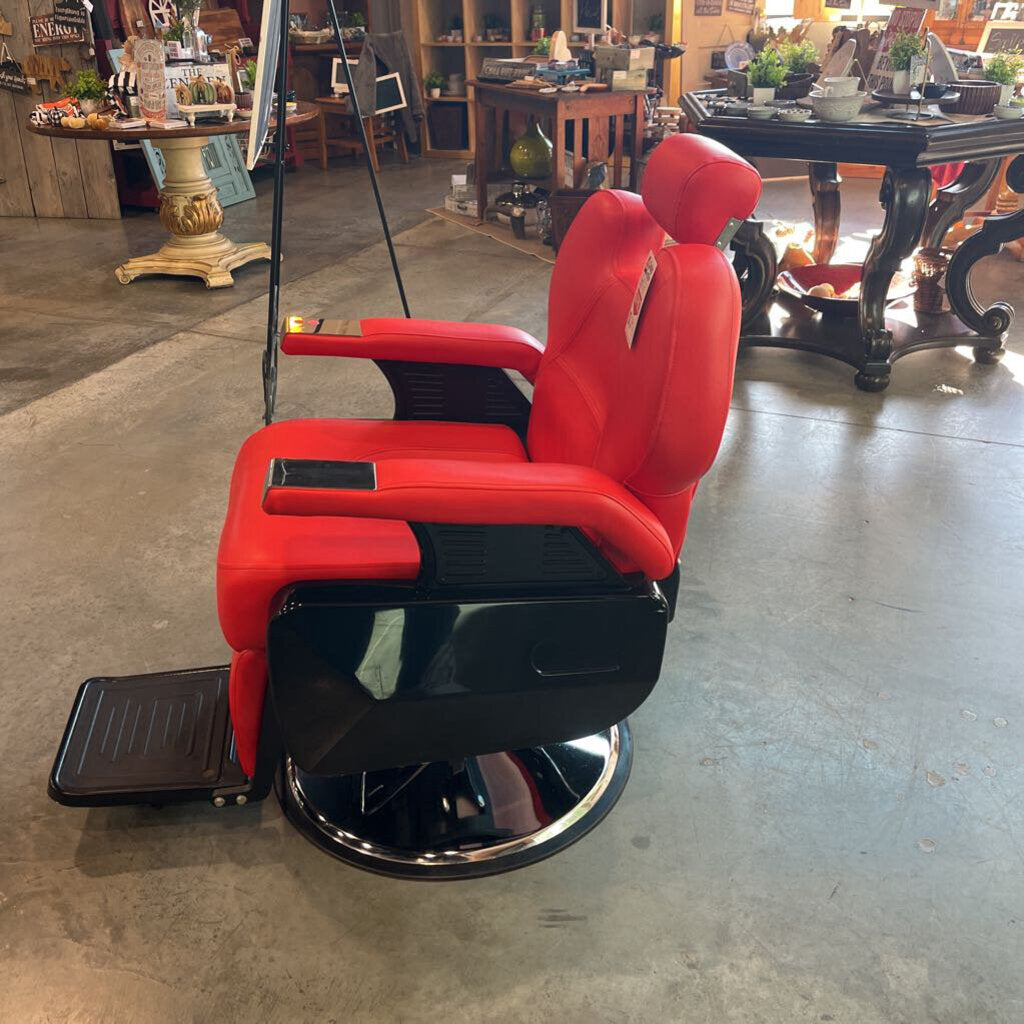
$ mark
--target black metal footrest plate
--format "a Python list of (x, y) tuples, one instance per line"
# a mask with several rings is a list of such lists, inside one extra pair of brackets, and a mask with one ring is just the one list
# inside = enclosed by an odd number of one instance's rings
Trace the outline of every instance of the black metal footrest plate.
[[(228, 702), (229, 666), (125, 677), (100, 677), (88, 679), (79, 689), (50, 777), (49, 794), (61, 804), (83, 806), (144, 803), (162, 803), (214, 799), (219, 792), (238, 793), (248, 789), (248, 780), (236, 759)], [(236, 802), (229, 794), (226, 802)]]

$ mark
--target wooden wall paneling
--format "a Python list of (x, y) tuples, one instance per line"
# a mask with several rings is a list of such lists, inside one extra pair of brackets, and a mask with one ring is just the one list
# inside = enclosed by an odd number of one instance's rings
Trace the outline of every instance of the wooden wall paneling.
[[(23, 127), (36, 103), (51, 98), (48, 94), (48, 87), (43, 85), (44, 96), (40, 98), (34, 86), (28, 95), (13, 94), (16, 119), (16, 129), (20, 135), (28, 180), (31, 190), (35, 215), (41, 217), (60, 217), (64, 215), (60, 184), (54, 160), (53, 148), (50, 139), (30, 133)], [(11, 10), (4, 11), (13, 22), (14, 33), (7, 41), (13, 55), (20, 61), (36, 52), (32, 45), (29, 18), (33, 12), (29, 0), (6, 0)]]
[(0, 148), (0, 216), (13, 217), (17, 216), (32, 217), (34, 213), (31, 194), (13, 95), (0, 90), (0, 139), (8, 140)]

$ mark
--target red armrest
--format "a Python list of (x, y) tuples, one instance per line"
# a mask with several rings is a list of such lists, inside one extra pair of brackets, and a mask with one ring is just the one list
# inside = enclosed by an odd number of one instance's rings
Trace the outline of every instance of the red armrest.
[(591, 530), (626, 556), (651, 579), (662, 579), (672, 573), (676, 556), (669, 538), (656, 516), (630, 492), (604, 474), (589, 467), (546, 463), (495, 463), (446, 460), (396, 459), (376, 462), (376, 483), (373, 489), (343, 489), (309, 486), (282, 486), (270, 480), (262, 503), (268, 515), (369, 517), (419, 522), (471, 524), (520, 524), (574, 526)]
[[(445, 363), (495, 367), (516, 370), (532, 382), (545, 346), (524, 331), (501, 325), (394, 318), (370, 318), (356, 321), (304, 320), (292, 317), (287, 320), (281, 347), (286, 354), (340, 356), (411, 362)], [(327, 333), (341, 328), (342, 333)]]

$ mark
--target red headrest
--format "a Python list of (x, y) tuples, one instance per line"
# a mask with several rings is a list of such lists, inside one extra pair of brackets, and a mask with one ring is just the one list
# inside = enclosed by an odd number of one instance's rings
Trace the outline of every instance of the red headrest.
[(647, 210), (668, 235), (679, 243), (715, 244), (730, 218), (746, 220), (754, 210), (761, 192), (761, 178), (750, 164), (716, 141), (693, 134), (679, 134), (667, 138), (653, 151), (643, 175), (641, 194)]

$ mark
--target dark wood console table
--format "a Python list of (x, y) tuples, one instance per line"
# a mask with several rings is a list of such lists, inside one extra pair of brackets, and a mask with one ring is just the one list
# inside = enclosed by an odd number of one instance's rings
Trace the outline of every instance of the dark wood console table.
[[(879, 198), (885, 214), (882, 230), (873, 238), (862, 272), (858, 316), (844, 319), (817, 314), (785, 295), (775, 302), (776, 252), (761, 223), (752, 220), (743, 225), (732, 244), (743, 297), (742, 344), (781, 347), (813, 352), (841, 360), (857, 369), (855, 383), (865, 391), (882, 391), (888, 386), (893, 362), (905, 355), (930, 348), (969, 345), (978, 363), (998, 363), (1015, 312), (1012, 306), (1000, 300), (985, 309), (973, 294), (970, 278), (974, 264), (1007, 242), (1024, 236), (1024, 210), (987, 218), (982, 229), (955, 248), (944, 278), (950, 313), (916, 313), (911, 300), (887, 303), (888, 287), (901, 264), (920, 245), (939, 250), (949, 230), (992, 185), (1006, 156), (1015, 156), (1006, 173), (1008, 187), (1024, 194), (1024, 149), (1024, 121), (998, 121), (990, 117), (908, 122), (868, 116), (853, 122), (784, 124), (713, 113), (711, 106), (721, 89), (687, 93), (682, 99), (683, 112), (698, 132), (716, 139), (743, 156), (807, 160), (815, 227), (815, 262), (829, 263), (837, 245), (841, 204), (837, 163), (886, 165)], [(931, 197), (931, 166), (965, 162), (960, 178)]]

